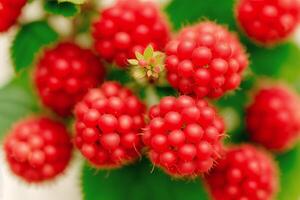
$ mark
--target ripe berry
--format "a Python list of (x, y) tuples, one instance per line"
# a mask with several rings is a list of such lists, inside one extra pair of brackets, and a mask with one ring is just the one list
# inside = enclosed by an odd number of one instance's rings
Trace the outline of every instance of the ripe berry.
[(156, 165), (164, 169), (170, 175), (178, 177), (194, 177), (199, 174), (206, 173), (211, 167), (220, 154), (221, 140), (224, 134), (224, 125), (222, 120), (217, 114), (214, 108), (213, 108), (204, 100), (196, 100), (191, 97), (183, 95), (177, 98), (173, 97), (164, 97), (159, 104), (152, 107), (149, 112), (150, 122), (143, 135), (143, 140), (145, 144), (149, 149), (149, 156), (154, 165)]
[(166, 47), (167, 58), (166, 59), (167, 77), (171, 85), (182, 93), (196, 96), (200, 98), (208, 96), (208, 97), (217, 98), (222, 96), (225, 92), (236, 89), (240, 85), (242, 73), (248, 65), (248, 58), (243, 47), (235, 35), (231, 33), (225, 28), (212, 22), (206, 21), (190, 27), (184, 28), (175, 39), (169, 42)]
[(299, 139), (300, 133), (300, 103), (299, 98), (296, 93), (283, 86), (269, 86), (271, 87), (266, 87), (257, 92), (256, 97), (255, 95), (254, 100), (247, 110), (246, 120), (248, 129), (252, 140), (261, 144), (270, 149), (275, 150), (283, 151), (288, 149)]
[(99, 20), (94, 23), (93, 28), (93, 35), (95, 42), (95, 47), (100, 56), (104, 58), (107, 61), (116, 63), (119, 67), (123, 67), (127, 65), (127, 59), (131, 58), (135, 58), (135, 52), (137, 51), (142, 52), (150, 44), (157, 50), (162, 50), (169, 38), (169, 29), (165, 19), (164, 19), (156, 5), (150, 2), (144, 2), (140, 0), (132, 0), (130, 1), (120, 0), (113, 6), (101, 12)]
[(71, 158), (72, 150), (72, 146), (71, 139), (64, 125), (51, 119), (43, 117), (36, 117), (21, 121), (15, 125), (5, 140), (4, 145), (4, 149), (9, 166), (14, 173), (28, 182), (40, 182), (52, 179), (53, 178), (62, 173), (67, 166)]
[(23, 7), (26, 3), (28, 1), (24, 0), (0, 0), (0, 32), (3, 32), (8, 30), (11, 26), (15, 24), (16, 21), (20, 14)]
[(236, 6), (236, 15), (237, 21), (241, 27), (249, 37), (259, 43), (266, 44), (272, 44), (277, 43), (285, 39), (294, 31), (297, 26), (299, 20), (300, 14), (300, 0), (263, 0), (259, 1), (253, 0), (239, 0)]
[(269, 200), (273, 199), (277, 191), (278, 183), (277, 165), (268, 154), (250, 145), (243, 145), (236, 147), (232, 147), (227, 150), (224, 157), (220, 161), (205, 178), (209, 189), (214, 200)]
[(141, 101), (128, 89), (115, 82), (105, 82), (100, 88), (92, 89), (86, 94), (82, 101), (77, 104), (75, 108), (76, 125), (76, 134), (75, 141), (76, 145), (83, 155), (85, 157), (94, 165), (100, 168), (115, 168), (132, 161), (139, 157), (141, 148), (142, 147), (140, 135), (141, 130), (144, 126), (144, 118), (143, 118), (145, 107)]
[(83, 96), (88, 90), (90, 88), (97, 86), (97, 84), (102, 82), (104, 77), (104, 68), (96, 56), (89, 50), (83, 49), (72, 43), (59, 43), (56, 47), (46, 50), (42, 58), (40, 59), (35, 72), (35, 81), (38, 92), (44, 105), (50, 108), (58, 114), (64, 116), (70, 115), (74, 106)]

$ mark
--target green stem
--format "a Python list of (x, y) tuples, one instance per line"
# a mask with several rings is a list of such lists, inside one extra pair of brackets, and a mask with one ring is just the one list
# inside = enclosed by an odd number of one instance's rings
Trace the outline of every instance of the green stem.
[(149, 107), (158, 103), (160, 99), (159, 96), (158, 96), (154, 85), (149, 85), (144, 89), (146, 90), (145, 93), (146, 98), (145, 100), (147, 104)]

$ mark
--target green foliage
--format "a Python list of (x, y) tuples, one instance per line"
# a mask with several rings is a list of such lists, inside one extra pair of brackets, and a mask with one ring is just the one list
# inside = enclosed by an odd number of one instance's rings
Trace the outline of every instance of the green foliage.
[(196, 179), (192, 181), (175, 180), (171, 180), (169, 176), (157, 169), (153, 169), (152, 165), (148, 161), (142, 160), (142, 161), (133, 165), (116, 170), (108, 171), (97, 171), (86, 165), (84, 166), (82, 176), (82, 187), (84, 198), (84, 200), (158, 200), (164, 200), (168, 199), (177, 200), (207, 200), (209, 199), (200, 180)]
[(25, 117), (38, 110), (37, 102), (33, 95), (31, 87), (28, 84), (30, 81), (27, 74), (23, 74), (18, 77), (10, 83), (4, 87), (0, 89), (0, 139), (2, 139), (5, 134), (9, 129), (13, 123), (24, 117)]
[(300, 195), (299, 186), (300, 175), (299, 171), (300, 167), (300, 145), (298, 145), (298, 146), (289, 152), (278, 156), (277, 158), (279, 162), (280, 170), (279, 174), (280, 176), (280, 185), (279, 190), (280, 190), (279, 194), (277, 198), (279, 200), (299, 200)]
[(44, 21), (36, 21), (22, 26), (20, 30), (17, 34), (13, 42), (11, 49), (11, 55), (14, 65), (16, 72), (19, 72), (32, 64), (36, 54), (42, 47), (51, 43), (58, 39), (58, 34)]
[(70, 17), (76, 15), (78, 12), (79, 14), (80, 9), (78, 6), (72, 3), (68, 2), (64, 2), (58, 3), (57, 1), (53, 0), (46, 0), (44, 5), (44, 9), (48, 12), (52, 14), (58, 15), (62, 15), (66, 17)]
[(235, 0), (227, 0), (223, 1), (217, 0), (174, 0), (167, 6), (166, 10), (173, 25), (176, 30), (182, 27), (185, 25), (197, 22), (200, 20), (209, 19), (225, 25), (232, 29), (236, 27), (234, 18), (233, 13), (233, 7)]

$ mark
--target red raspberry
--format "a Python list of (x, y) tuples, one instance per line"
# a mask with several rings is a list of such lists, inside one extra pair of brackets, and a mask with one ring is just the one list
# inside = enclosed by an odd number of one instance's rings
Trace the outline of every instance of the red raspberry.
[(270, 87), (262, 88), (256, 95), (253, 103), (249, 107), (247, 111), (246, 119), (247, 123), (247, 127), (250, 133), (252, 140), (262, 144), (266, 147), (275, 150), (280, 150), (280, 151), (289, 149), (296, 141), (300, 135), (300, 103), (299, 98), (295, 92), (290, 90), (286, 87), (282, 86), (272, 86)]
[(152, 107), (149, 112), (150, 122), (143, 135), (144, 144), (149, 147), (149, 156), (154, 165), (161, 167), (169, 174), (176, 177), (188, 177), (192, 178), (198, 175), (206, 172), (212, 167), (214, 160), (218, 157), (221, 145), (221, 139), (224, 134), (224, 125), (222, 120), (217, 114), (214, 108), (209, 105), (205, 100), (195, 100), (191, 97), (183, 95), (177, 98), (169, 96), (162, 99), (159, 104)]
[(169, 38), (169, 29), (165, 18), (161, 15), (159, 10), (156, 5), (150, 2), (144, 2), (140, 0), (119, 0), (115, 5), (101, 12), (100, 19), (93, 24), (93, 36), (95, 40), (95, 47), (101, 57), (110, 62), (115, 62), (118, 66), (123, 67), (127, 65), (127, 59), (131, 58), (135, 58), (135, 52), (137, 51), (142, 52), (150, 44), (157, 50), (162, 50)]
[(235, 89), (240, 85), (242, 73), (248, 64), (248, 58), (241, 44), (235, 35), (231, 33), (225, 28), (212, 22), (206, 21), (190, 27), (184, 28), (175, 39), (169, 42), (166, 47), (167, 58), (166, 59), (166, 66), (168, 73), (167, 77), (171, 85), (182, 93), (187, 94), (195, 95), (201, 98), (206, 96), (216, 98), (221, 96), (227, 91)]
[(71, 158), (72, 150), (72, 146), (71, 139), (64, 125), (51, 119), (44, 117), (37, 117), (33, 118), (27, 119), (16, 124), (5, 140), (4, 145), (4, 149), (8, 163), (12, 171), (17, 175), (29, 182), (40, 182), (52, 179), (53, 178), (62, 173), (67, 166)]
[(300, 12), (300, 0), (259, 0), (261, 1), (253, 0), (239, 0), (236, 6), (236, 15), (237, 21), (241, 27), (249, 37), (259, 43), (266, 44), (271, 44), (279, 42), (285, 39), (294, 31), (297, 26), (299, 20)]
[(217, 166), (213, 168), (211, 172), (205, 177), (209, 189), (212, 195), (214, 200), (272, 200), (277, 191), (278, 181), (277, 166), (270, 156), (263, 151), (249, 145), (243, 145), (236, 147), (232, 147), (227, 150), (223, 159), (221, 159)]
[(82, 49), (78, 46), (76, 44), (63, 42), (65, 43), (60, 43), (54, 48), (46, 50), (39, 62), (35, 74), (35, 81), (39, 95), (44, 105), (50, 108), (58, 114), (64, 116), (70, 115), (74, 106), (83, 96), (88, 90), (90, 88), (97, 86), (97, 84), (102, 82), (104, 77), (104, 68), (98, 59), (90, 50)]
[(6, 31), (13, 25), (14, 25), (21, 12), (21, 10), (25, 4), (26, 4), (27, 0), (0, 0), (0, 32), (2, 32)]
[(141, 101), (128, 89), (115, 82), (106, 82), (99, 88), (93, 89), (88, 92), (81, 102), (78, 103), (75, 109), (75, 113), (76, 121), (75, 125), (76, 129), (76, 134), (75, 141), (76, 145), (83, 155), (85, 157), (95, 166), (101, 168), (116, 168), (133, 161), (140, 156), (140, 151), (142, 146), (141, 139), (139, 134), (144, 126), (144, 118), (143, 118), (145, 107)]

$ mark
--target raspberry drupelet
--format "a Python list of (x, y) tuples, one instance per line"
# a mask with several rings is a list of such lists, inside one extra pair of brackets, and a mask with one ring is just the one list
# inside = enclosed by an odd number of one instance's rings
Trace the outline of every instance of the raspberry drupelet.
[(145, 125), (144, 121), (145, 105), (128, 89), (116, 82), (105, 82), (101, 87), (90, 90), (83, 99), (83, 100), (76, 105), (75, 112), (75, 116), (76, 120), (75, 125), (76, 131), (75, 142), (77, 147), (85, 157), (89, 160), (91, 164), (98, 168), (117, 168), (134, 160), (141, 156), (140, 151), (142, 147), (141, 136), (142, 129)]
[(280, 42), (288, 37), (296, 28), (299, 22), (300, 12), (300, 0), (259, 0), (261, 1), (253, 0), (239, 0), (236, 5), (236, 19), (238, 23), (245, 33), (252, 39), (256, 42), (267, 45), (271, 45)]
[(95, 87), (103, 81), (104, 77), (104, 67), (99, 60), (90, 50), (84, 49), (73, 43), (67, 42), (63, 42), (50, 49), (45, 50), (44, 54), (40, 59), (37, 65), (34, 76), (37, 89), (42, 102), (45, 106), (51, 109), (58, 114), (62, 116), (67, 116), (71, 114), (75, 105), (84, 95), (89, 89)]
[(26, 4), (27, 0), (0, 0), (0, 32), (4, 32), (8, 30), (11, 26), (15, 24), (21, 12), (21, 11), (25, 4)]
[(273, 200), (276, 194), (278, 186), (278, 169), (276, 164), (269, 154), (263, 151), (254, 147), (254, 146), (243, 144), (245, 145), (231, 147), (227, 149), (225, 155), (213, 169), (206, 175), (205, 179), (213, 200)]
[(113, 62), (120, 67), (125, 67), (127, 64), (127, 59), (135, 58), (135, 51), (143, 52), (146, 47), (150, 44), (154, 47), (155, 50), (163, 50), (169, 38), (169, 28), (166, 19), (160, 12), (158, 8), (154, 3), (140, 0), (119, 0), (116, 4), (111, 7), (104, 10), (100, 13), (100, 18), (93, 24), (93, 35), (95, 43), (95, 47), (100, 56), (109, 62)]
[(205, 100), (196, 100), (188, 96), (182, 95), (177, 98), (169, 96), (162, 99), (159, 104), (152, 107), (149, 112), (149, 116), (150, 120), (149, 124), (145, 130), (143, 136), (143, 140), (148, 149), (149, 158), (155, 166), (159, 166), (165, 171), (172, 176), (177, 177), (193, 178), (209, 171), (213, 165), (215, 160), (219, 157), (222, 149), (221, 140), (224, 134), (224, 124), (222, 119), (217, 114), (214, 108), (209, 105)]
[(244, 69), (248, 66), (248, 57), (242, 45), (239, 41), (235, 34), (231, 33), (224, 27), (209, 21), (204, 21), (192, 26), (184, 28), (179, 32), (177, 37), (169, 42), (166, 47), (166, 52), (167, 56), (166, 60), (167, 76), (169, 83), (183, 94), (187, 94), (196, 96), (199, 98), (206, 97), (217, 98), (222, 96), (227, 92), (235, 89), (239, 87)]
[(7, 136), (4, 142), (4, 150), (8, 164), (13, 173), (25, 180), (25, 181), (35, 183), (50, 180), (62, 173), (67, 166), (71, 158), (72, 150), (72, 146), (71, 139), (64, 125), (49, 118), (43, 117), (35, 117), (23, 120), (16, 124)]
[(299, 139), (300, 133), (300, 101), (299, 97), (296, 92), (292, 90), (285, 86), (279, 85), (270, 86), (262, 87), (255, 95), (253, 101), (247, 110), (246, 119), (246, 124), (252, 140), (265, 146), (266, 148), (277, 151), (284, 151), (290, 149), (295, 143)]

